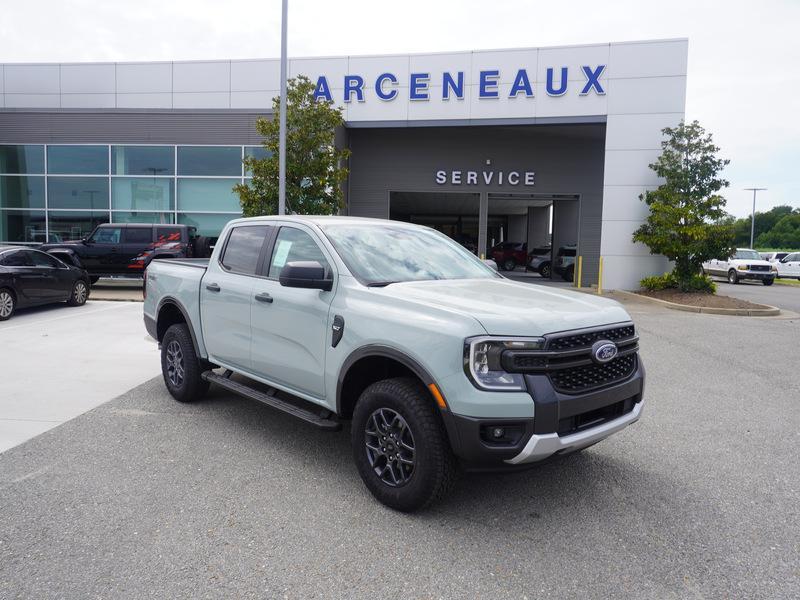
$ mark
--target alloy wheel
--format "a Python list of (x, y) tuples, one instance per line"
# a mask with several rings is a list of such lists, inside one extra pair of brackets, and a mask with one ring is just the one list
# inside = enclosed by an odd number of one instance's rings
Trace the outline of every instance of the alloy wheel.
[(0, 317), (6, 318), (10, 316), (13, 310), (14, 303), (13, 298), (9, 292), (5, 291), (0, 292)]
[(173, 340), (168, 343), (166, 355), (167, 369), (167, 376), (171, 384), (176, 388), (180, 388), (184, 380), (184, 359), (182, 349), (180, 345), (177, 341)]
[(370, 466), (383, 483), (391, 487), (399, 487), (408, 483), (413, 475), (416, 462), (416, 457), (414, 437), (408, 424), (398, 412), (388, 408), (380, 408), (372, 413), (365, 426), (365, 444), (367, 456)]
[(73, 295), (74, 299), (77, 304), (84, 304), (86, 300), (87, 296), (87, 289), (86, 284), (82, 281), (78, 281), (75, 285)]

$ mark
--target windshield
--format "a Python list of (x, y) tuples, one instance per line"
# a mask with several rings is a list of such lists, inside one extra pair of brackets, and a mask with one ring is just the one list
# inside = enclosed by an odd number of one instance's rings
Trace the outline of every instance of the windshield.
[(399, 282), (439, 279), (495, 278), (500, 276), (472, 254), (443, 234), (427, 228), (392, 225), (388, 223), (363, 225), (325, 225), (323, 230), (354, 276), (366, 285), (376, 286)]
[(750, 259), (761, 260), (760, 254), (754, 250), (737, 250), (735, 254), (734, 258), (739, 259)]

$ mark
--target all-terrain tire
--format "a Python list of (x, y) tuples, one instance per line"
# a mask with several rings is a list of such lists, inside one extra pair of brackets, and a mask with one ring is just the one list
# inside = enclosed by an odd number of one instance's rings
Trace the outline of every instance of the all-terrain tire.
[[(458, 473), (458, 466), (450, 446), (441, 417), (431, 395), (419, 381), (412, 378), (393, 378), (371, 384), (361, 395), (354, 409), (351, 431), (352, 450), (357, 469), (366, 486), (378, 501), (396, 510), (408, 512), (420, 509), (443, 498), (454, 486)], [(411, 436), (414, 463), (406, 481), (399, 485), (385, 482), (378, 472), (381, 464), (378, 460), (371, 464), (367, 442), (374, 443), (374, 436), (366, 430), (375, 424), (372, 417), (380, 411), (400, 416)], [(400, 469), (399, 461), (395, 466)], [(382, 458), (388, 465), (388, 459)]]
[(183, 322), (169, 327), (162, 340), (161, 353), (162, 372), (165, 384), (172, 397), (181, 402), (191, 402), (201, 399), (209, 389), (209, 383), (201, 378), (205, 365), (196, 354), (188, 326)]
[(84, 279), (78, 279), (73, 285), (67, 304), (70, 306), (83, 306), (88, 299), (90, 291), (90, 285)]

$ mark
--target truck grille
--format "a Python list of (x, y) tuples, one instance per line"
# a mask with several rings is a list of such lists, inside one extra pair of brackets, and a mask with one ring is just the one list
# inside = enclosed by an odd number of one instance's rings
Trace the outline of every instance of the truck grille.
[(758, 272), (769, 272), (771, 269), (771, 267), (767, 265), (750, 265), (749, 268), (751, 271)]
[(552, 384), (560, 392), (571, 394), (582, 392), (625, 380), (634, 373), (636, 365), (636, 354), (630, 354), (613, 359), (608, 364), (599, 365), (595, 364), (553, 371), (549, 375)]
[[(632, 376), (637, 369), (638, 338), (633, 324), (625, 323), (616, 326), (567, 332), (545, 336), (546, 340), (544, 350), (536, 351), (523, 351), (507, 350), (503, 352), (501, 359), (504, 369), (509, 372), (546, 374), (557, 391), (566, 394), (577, 394), (621, 382)], [(592, 345), (599, 340), (611, 340), (617, 345), (618, 355), (608, 363), (598, 364), (592, 359)]]

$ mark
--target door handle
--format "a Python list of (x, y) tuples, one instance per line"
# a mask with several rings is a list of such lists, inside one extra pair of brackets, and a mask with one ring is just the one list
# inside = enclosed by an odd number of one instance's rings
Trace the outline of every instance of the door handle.
[(206, 288), (208, 291), (215, 292), (220, 292), (221, 290), (220, 286), (216, 283), (206, 284)]
[(261, 302), (268, 303), (272, 303), (274, 299), (272, 298), (270, 294), (266, 293), (260, 293), (256, 295), (255, 294), (255, 299)]

